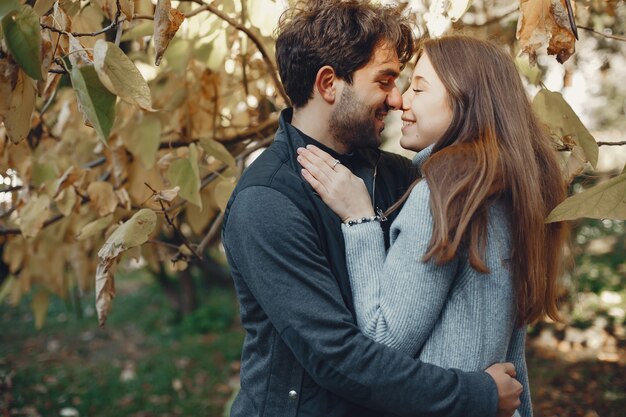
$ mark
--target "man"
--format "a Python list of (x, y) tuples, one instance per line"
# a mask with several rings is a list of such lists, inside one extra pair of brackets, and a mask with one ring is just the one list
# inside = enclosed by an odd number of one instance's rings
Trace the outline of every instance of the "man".
[(378, 416), (388, 413), (403, 416), (510, 416), (518, 405), (522, 386), (505, 373), (514, 374), (511, 364), (497, 364), (485, 372), (466, 373), (455, 370), (445, 370), (416, 360), (364, 337), (356, 327), (339, 220), (302, 179), (295, 149), (312, 143), (326, 150), (363, 179), (371, 192), (374, 207), (384, 210), (398, 198), (414, 178), (407, 159), (377, 150), (387, 111), (401, 107), (401, 97), (395, 83), (402, 65), (411, 57), (413, 41), (409, 25), (395, 11), (363, 2), (316, 1), (298, 10), (291, 20), (283, 20), (275, 50), (281, 78), (295, 108), (283, 111), (274, 143), (245, 171), (226, 209), (223, 239), (241, 307), (242, 323), (247, 332), (242, 354), (241, 390), (231, 409), (232, 417), (321, 417)]

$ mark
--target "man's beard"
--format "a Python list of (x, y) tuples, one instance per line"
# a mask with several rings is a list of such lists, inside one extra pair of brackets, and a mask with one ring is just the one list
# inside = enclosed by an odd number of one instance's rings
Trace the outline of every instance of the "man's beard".
[(380, 145), (380, 132), (377, 132), (374, 121), (374, 112), (369, 108), (358, 100), (353, 91), (352, 87), (346, 85), (342, 92), (339, 102), (332, 114), (329, 123), (329, 129), (335, 140), (345, 145), (348, 149), (352, 150), (356, 148), (377, 147)]

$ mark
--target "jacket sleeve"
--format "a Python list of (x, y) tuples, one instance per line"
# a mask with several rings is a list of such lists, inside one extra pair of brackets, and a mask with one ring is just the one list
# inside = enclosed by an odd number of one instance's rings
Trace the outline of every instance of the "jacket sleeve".
[(521, 401), (521, 407), (517, 410), (521, 417), (532, 417), (533, 415), (532, 405), (530, 392), (525, 350), (525, 346), (527, 327), (523, 326), (515, 329), (512, 335), (507, 353), (506, 361), (513, 363), (516, 369), (516, 379), (523, 385), (523, 391), (520, 399)]
[(314, 227), (303, 212), (289, 199), (277, 191), (266, 187), (258, 186), (247, 188), (239, 192), (232, 203), (227, 221), (224, 228), (223, 241), (230, 264), (234, 266), (277, 331), (304, 368), (319, 385), (351, 401), (370, 408), (402, 416), (473, 416), (477, 417), (494, 416), (497, 408), (497, 388), (489, 375), (483, 372), (466, 373), (455, 370), (446, 370), (415, 360), (403, 353), (372, 341), (359, 331), (350, 312), (341, 298), (340, 290), (320, 246), (320, 240)]
[(379, 223), (371, 222), (353, 226), (342, 226), (345, 242), (348, 269), (353, 294), (358, 326), (366, 335), (376, 341), (400, 350), (412, 356), (417, 354), (430, 335), (440, 315), (457, 274), (458, 260), (454, 259), (444, 265), (437, 265), (434, 260), (422, 261), (432, 234), (432, 218), (429, 207), (429, 193), (426, 182), (422, 181), (413, 190), (405, 205), (392, 226), (392, 244), (389, 251), (385, 253), (383, 234)]

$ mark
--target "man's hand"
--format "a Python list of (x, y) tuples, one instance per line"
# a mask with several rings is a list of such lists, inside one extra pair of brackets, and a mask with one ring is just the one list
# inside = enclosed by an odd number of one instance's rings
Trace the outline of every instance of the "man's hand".
[(496, 363), (485, 370), (494, 380), (497, 386), (498, 394), (498, 406), (497, 417), (509, 417), (513, 415), (517, 408), (521, 405), (520, 398), (522, 391), (522, 385), (515, 379), (516, 373), (513, 363)]

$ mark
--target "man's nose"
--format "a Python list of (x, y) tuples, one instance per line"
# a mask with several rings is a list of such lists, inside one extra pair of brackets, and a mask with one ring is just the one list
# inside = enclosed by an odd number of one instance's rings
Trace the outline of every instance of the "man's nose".
[(402, 97), (399, 90), (397, 86), (394, 86), (394, 87), (390, 92), (387, 97), (386, 101), (388, 106), (393, 109), (399, 109), (402, 107), (403, 103)]

